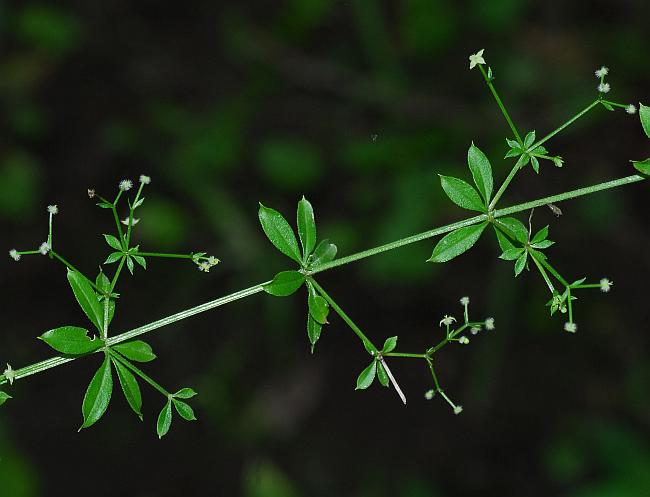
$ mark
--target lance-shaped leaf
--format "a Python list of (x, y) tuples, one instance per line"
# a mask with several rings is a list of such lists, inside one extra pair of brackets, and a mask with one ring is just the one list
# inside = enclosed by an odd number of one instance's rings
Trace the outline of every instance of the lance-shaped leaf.
[(532, 131), (527, 133), (524, 139), (524, 149), (528, 149), (532, 146), (535, 141), (536, 135), (535, 131)]
[(311, 345), (311, 352), (313, 355), (315, 346), (321, 335), (322, 329), (322, 325), (314, 320), (314, 319), (308, 311), (307, 324), (307, 332), (309, 341)]
[(114, 366), (116, 370), (121, 387), (125, 397), (129, 405), (141, 421), (143, 418), (141, 411), (142, 403), (142, 399), (140, 389), (137, 381), (134, 375), (120, 361), (113, 357), (111, 357)]
[(47, 331), (38, 338), (43, 341), (59, 353), (70, 355), (81, 355), (90, 353), (95, 351), (105, 344), (103, 341), (94, 337), (92, 338), (88, 336), (88, 330), (79, 327), (71, 326), (65, 326)]
[(111, 398), (113, 386), (111, 364), (107, 353), (102, 364), (93, 377), (88, 387), (83, 400), (82, 407), (82, 412), (84, 421), (80, 429), (88, 428), (100, 419), (107, 409)]
[(329, 313), (329, 305), (323, 297), (317, 294), (316, 290), (310, 282), (307, 282), (308, 288), (308, 303), (309, 313), (318, 324), (328, 324), (327, 317)]
[(546, 226), (539, 230), (533, 237), (531, 241), (531, 243), (538, 243), (544, 240), (548, 237), (549, 229), (549, 225), (546, 225)]
[(180, 416), (184, 419), (188, 421), (192, 421), (196, 420), (192, 407), (188, 404), (182, 401), (176, 399), (172, 399), (173, 404), (176, 410)]
[(103, 331), (104, 313), (103, 307), (100, 303), (96, 294), (89, 280), (76, 271), (68, 270), (67, 277), (76, 299), (84, 312), (99, 331)]
[(297, 214), (297, 224), (299, 237), (303, 248), (303, 261), (306, 262), (307, 258), (315, 248), (317, 236), (316, 227), (312, 205), (304, 196), (298, 203)]
[(481, 199), (477, 191), (468, 183), (460, 179), (448, 176), (440, 175), (441, 186), (449, 198), (457, 205), (463, 208), (482, 212), (486, 210)]
[(393, 336), (386, 339), (383, 346), (382, 351), (382, 353), (387, 353), (391, 352), (395, 349), (397, 345), (398, 338), (397, 336)]
[(188, 399), (193, 397), (197, 395), (197, 391), (196, 393), (192, 388), (185, 387), (187, 388), (182, 388), (182, 389), (173, 394), (173, 397), (184, 399)]
[(514, 249), (515, 247), (510, 241), (502, 232), (502, 231), (495, 226), (494, 225), (494, 230), (496, 234), (498, 242), (499, 245), (502, 251), (505, 252), (509, 250)]
[(0, 406), (4, 404), (7, 400), (11, 399), (12, 397), (5, 392), (1, 391), (0, 392)]
[(650, 138), (650, 107), (639, 103), (639, 115), (642, 126), (648, 138)]
[(281, 252), (300, 264), (301, 259), (297, 241), (294, 232), (284, 217), (278, 212), (273, 209), (265, 207), (261, 202), (258, 214), (261, 225), (267, 237), (276, 248)]
[(370, 365), (363, 370), (360, 374), (357, 379), (357, 384), (355, 390), (366, 389), (372, 384), (375, 378), (376, 374), (377, 367), (377, 363), (374, 359)]
[(167, 434), (170, 428), (172, 420), (172, 414), (171, 399), (167, 401), (167, 402), (161, 411), (158, 418), (157, 423), (157, 433), (160, 439)]
[(631, 161), (634, 167), (640, 172), (645, 175), (650, 175), (650, 158), (649, 158), (642, 161)]
[(509, 237), (519, 242), (524, 244), (528, 242), (528, 231), (522, 222), (515, 218), (508, 217), (504, 218), (500, 218), (495, 221), (497, 228), (499, 228)]
[(440, 263), (446, 262), (460, 255), (470, 249), (480, 237), (488, 223), (483, 223), (479, 224), (460, 228), (448, 234), (440, 240), (434, 249), (431, 257), (426, 261)]
[(118, 251), (122, 251), (124, 249), (123, 248), (120, 242), (115, 236), (107, 234), (103, 235), (105, 239), (107, 244), (112, 248)]
[(389, 386), (389, 378), (387, 373), (382, 363), (380, 361), (377, 365), (377, 377), (379, 381), (382, 386), (387, 387)]
[(525, 268), (528, 256), (528, 252), (524, 251), (519, 257), (516, 261), (515, 264), (514, 268), (515, 276), (518, 276), (523, 270)]
[(137, 340), (127, 342), (118, 344), (112, 346), (112, 349), (118, 352), (125, 357), (130, 360), (138, 362), (150, 362), (157, 358), (150, 345), (142, 340)]
[[(110, 291), (111, 283), (107, 276), (106, 276), (101, 270), (96, 279), (96, 285), (102, 292), (107, 293)], [(108, 298), (108, 321), (109, 326), (113, 318), (115, 311), (115, 300), (112, 298)], [(105, 296), (100, 302), (103, 310), (105, 305)]]
[(312, 266), (316, 267), (320, 265), (332, 261), (336, 257), (337, 251), (337, 245), (330, 243), (328, 239), (327, 239), (320, 242), (316, 248), (312, 256), (311, 262)]
[(472, 174), (475, 183), (479, 191), (482, 195), (487, 205), (489, 203), (493, 188), (493, 181), (491, 164), (483, 152), (472, 143), (468, 151), (468, 164)]
[(264, 291), (272, 295), (281, 297), (288, 296), (296, 292), (301, 287), (305, 280), (305, 275), (297, 271), (286, 271), (276, 274), (270, 283), (263, 286)]

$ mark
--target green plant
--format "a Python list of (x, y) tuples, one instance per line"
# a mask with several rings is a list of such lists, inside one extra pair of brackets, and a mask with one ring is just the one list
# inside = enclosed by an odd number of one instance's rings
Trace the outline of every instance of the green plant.
[[(599, 81), (597, 98), (584, 109), (539, 140), (533, 130), (522, 136), (513, 122), (494, 86), (492, 68), (486, 67), (482, 50), (470, 56), (470, 69), (478, 67), (514, 137), (506, 139), (508, 147), (504, 158), (516, 159), (512, 169), (495, 193), (491, 162), (473, 142), (466, 157), (474, 185), (460, 178), (440, 176), (441, 186), (452, 202), (464, 209), (476, 212), (474, 216), (338, 259), (336, 245), (326, 240), (317, 243), (317, 229), (312, 205), (304, 197), (297, 203), (297, 236), (288, 221), (277, 211), (260, 204), (259, 219), (263, 230), (271, 243), (294, 263), (295, 268), (277, 274), (269, 280), (114, 336), (109, 336), (109, 328), (119, 296), (114, 290), (124, 266), (133, 274), (137, 264), (146, 269), (148, 258), (173, 258), (188, 259), (206, 272), (220, 261), (203, 253), (173, 254), (140, 251), (139, 246), (131, 246), (131, 233), (138, 220), (133, 216), (144, 200), (140, 194), (151, 179), (142, 175), (135, 199), (128, 201), (128, 216), (120, 222), (117, 204), (133, 184), (128, 180), (121, 181), (116, 199), (110, 202), (89, 190), (89, 196), (99, 198), (98, 207), (111, 210), (117, 234), (103, 236), (112, 250), (103, 265), (118, 264), (111, 279), (102, 270), (93, 282), (64, 259), (53, 248), (53, 218), (58, 212), (57, 206), (49, 206), (49, 228), (47, 240), (37, 249), (25, 251), (10, 250), (10, 256), (17, 261), (25, 255), (42, 254), (65, 265), (74, 296), (97, 331), (91, 338), (88, 328), (65, 326), (45, 332), (40, 338), (62, 355), (15, 370), (9, 364), (0, 379), (0, 386), (81, 358), (99, 353), (103, 361), (89, 384), (82, 406), (83, 428), (91, 426), (104, 414), (111, 399), (114, 369), (127, 401), (141, 419), (141, 398), (137, 378), (143, 379), (167, 399), (158, 418), (157, 429), (160, 438), (170, 429), (173, 408), (186, 420), (195, 420), (192, 408), (183, 401), (196, 395), (192, 389), (184, 388), (172, 394), (133, 364), (152, 360), (156, 357), (147, 343), (136, 338), (159, 328), (243, 298), (262, 292), (279, 297), (288, 297), (304, 286), (306, 290), (307, 336), (313, 353), (332, 309), (350, 328), (370, 355), (370, 362), (357, 377), (356, 389), (366, 389), (377, 379), (382, 386), (392, 386), (405, 404), (406, 397), (387, 364), (387, 359), (413, 359), (421, 361), (431, 373), (433, 388), (424, 394), (428, 400), (439, 394), (457, 414), (463, 410), (442, 389), (434, 368), (435, 354), (448, 344), (468, 345), (471, 335), (495, 329), (493, 317), (477, 321), (469, 320), (469, 297), (462, 297), (463, 320), (445, 314), (440, 323), (445, 335), (438, 343), (418, 352), (397, 351), (398, 336), (388, 337), (379, 349), (315, 278), (319, 273), (411, 244), (442, 235), (428, 262), (445, 263), (465, 253), (478, 241), (488, 225), (492, 225), (503, 260), (514, 261), (515, 277), (532, 266), (538, 271), (550, 294), (550, 314), (567, 313), (564, 330), (573, 333), (577, 331), (573, 304), (577, 290), (596, 288), (608, 293), (613, 283), (606, 278), (588, 284), (584, 278), (571, 281), (560, 274), (544, 252), (555, 243), (548, 239), (549, 225), (533, 231), (533, 209), (548, 205), (557, 213), (561, 212), (555, 203), (642, 181), (650, 174), (650, 159), (631, 162), (640, 173), (504, 208), (497, 208), (498, 203), (517, 174), (528, 165), (538, 174), (543, 163), (563, 168), (564, 159), (547, 151), (545, 144), (586, 113), (599, 106), (611, 111), (621, 107), (631, 115), (637, 112), (635, 105), (619, 103), (604, 99), (611, 87), (604, 81), (609, 71), (604, 67), (595, 72)], [(650, 108), (640, 104), (639, 115), (644, 132), (650, 139)], [(530, 210), (528, 226), (511, 215)], [(11, 397), (6, 393), (0, 392), (0, 405)]]

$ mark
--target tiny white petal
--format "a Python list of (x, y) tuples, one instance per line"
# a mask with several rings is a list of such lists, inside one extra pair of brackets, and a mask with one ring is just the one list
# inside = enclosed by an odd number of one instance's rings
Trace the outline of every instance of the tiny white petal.
[[(129, 225), (129, 219), (128, 217), (122, 220), (121, 219), (121, 223), (127, 226)], [(141, 219), (135, 218), (133, 218), (132, 226), (135, 226), (140, 220)]]
[(18, 262), (21, 258), (21, 256), (16, 249), (12, 249), (9, 251), (9, 255), (14, 261)]
[(48, 213), (52, 215), (54, 215), (58, 214), (59, 210), (57, 205), (49, 205), (47, 208)]
[(124, 179), (120, 181), (119, 185), (119, 189), (124, 192), (130, 190), (133, 186), (133, 184), (131, 180), (128, 179)]
[(602, 278), (599, 283), (600, 283), (600, 290), (605, 293), (609, 292), (610, 291), (612, 286), (613, 286), (613, 282), (607, 278)]
[(426, 400), (430, 400), (434, 397), (435, 393), (436, 392), (432, 389), (431, 389), (426, 392), (425, 392), (424, 396)]
[(490, 317), (485, 320), (485, 324), (486, 330), (494, 330), (495, 328), (495, 322), (494, 318)]
[(571, 333), (575, 333), (577, 330), (577, 323), (567, 322), (564, 325), (564, 330)]
[(610, 91), (610, 87), (609, 83), (602, 83), (598, 85), (598, 91), (601, 93), (607, 93)]
[(637, 110), (636, 106), (632, 104), (629, 104), (626, 108), (626, 112), (631, 115), (636, 114)]
[(7, 363), (7, 366), (3, 373), (5, 377), (10, 384), (12, 386), (16, 377), (16, 373), (15, 372), (9, 363)]
[(50, 245), (46, 242), (43, 242), (39, 247), (38, 251), (43, 255), (47, 255), (47, 254), (51, 249)]
[(608, 75), (609, 71), (609, 70), (607, 67), (603, 66), (601, 68), (595, 71), (595, 76), (598, 78), (600, 78)]
[(439, 326), (443, 326), (443, 324), (447, 326), (451, 325), (452, 323), (456, 321), (456, 320), (453, 316), (445, 315), (441, 321), (439, 322)]
[(453, 411), (455, 415), (456, 415), (460, 414), (463, 410), (463, 407), (460, 405), (458, 405), (454, 407)]
[(469, 297), (465, 296), (466, 297), (462, 297), (460, 300), (461, 305), (466, 306), (470, 303)]
[(480, 49), (476, 54), (473, 54), (469, 56), (470, 66), (470, 70), (474, 68), (475, 66), (480, 64), (483, 65), (486, 63), (483, 57), (483, 55), (484, 49)]
[(140, 175), (139, 180), (140, 183), (147, 185), (151, 183), (151, 178), (148, 176), (144, 175)]

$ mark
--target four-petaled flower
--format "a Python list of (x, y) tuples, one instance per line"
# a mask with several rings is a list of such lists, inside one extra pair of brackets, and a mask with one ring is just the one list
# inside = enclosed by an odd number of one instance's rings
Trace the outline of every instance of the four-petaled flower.
[(474, 68), (477, 65), (483, 65), (486, 63), (483, 57), (483, 55), (484, 49), (480, 49), (476, 54), (469, 55), (469, 66), (470, 70)]
[(457, 320), (452, 316), (446, 315), (441, 320), (439, 324), (439, 326), (446, 325), (444, 326), (449, 326), (454, 322)]

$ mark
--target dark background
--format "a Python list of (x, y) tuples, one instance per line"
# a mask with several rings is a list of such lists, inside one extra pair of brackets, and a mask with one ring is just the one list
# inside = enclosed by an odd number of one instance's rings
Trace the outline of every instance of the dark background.
[[(333, 239), (343, 256), (464, 217), (443, 195), (436, 172), (468, 178), (465, 152), (473, 139), (491, 158), (498, 184), (512, 164), (502, 159), (509, 131), (477, 70), (469, 72), (467, 56), (483, 47), (498, 88), (521, 131), (549, 132), (596, 97), (595, 68), (609, 66), (612, 101), (649, 102), (650, 9), (646, 0), (575, 2), (408, 0), (173, 2), (105, 0), (92, 2), (0, 2), (0, 223), (3, 249), (35, 247), (46, 238), (46, 205), (59, 205), (55, 234), (58, 251), (90, 275), (108, 253), (100, 234), (111, 229), (111, 218), (86, 198), (86, 187), (112, 197), (121, 178), (153, 177), (135, 234), (143, 249), (169, 251), (205, 250), (224, 261), (206, 275), (187, 262), (149, 261), (149, 270), (122, 278), (114, 334), (265, 280), (291, 265), (267, 242), (257, 222), (257, 201), (283, 211), (293, 222), (296, 201), (305, 193), (315, 207), (320, 237)], [(145, 422), (136, 420), (117, 388), (108, 413), (94, 428), (78, 433), (81, 399), (99, 359), (81, 360), (16, 383), (0, 413), (0, 495), (14, 497), (70, 495), (309, 497), (328, 496), (521, 496), (626, 497), (650, 495), (650, 374), (648, 328), (648, 185), (642, 183), (561, 204), (563, 217), (538, 208), (534, 222), (551, 225), (551, 260), (568, 279), (610, 277), (616, 283), (611, 294), (583, 290), (576, 305), (577, 334), (563, 333), (564, 316), (548, 317), (546, 286), (534, 270), (514, 280), (511, 263), (502, 262), (491, 232), (469, 253), (443, 267), (424, 263), (435, 243), (429, 240), (320, 275), (319, 281), (376, 342), (397, 333), (401, 349), (418, 351), (442, 338), (437, 323), (444, 314), (462, 315), (457, 299), (469, 294), (473, 317), (495, 316), (497, 332), (476, 337), (468, 347), (450, 346), (437, 356), (438, 373), (448, 393), (466, 409), (459, 417), (440, 399), (423, 400), (431, 379), (422, 363), (393, 360), (392, 365), (410, 400), (404, 408), (394, 392), (377, 387), (355, 393), (355, 379), (368, 357), (350, 330), (334, 315), (312, 357), (306, 340), (304, 295), (280, 300), (259, 294), (146, 335), (160, 359), (144, 368), (170, 389), (192, 386), (201, 394), (193, 400), (199, 422), (175, 424), (162, 442), (155, 435), (155, 420), (164, 399), (143, 385)], [(543, 165), (538, 177), (527, 167), (504, 196), (503, 206), (631, 174), (629, 159), (646, 158), (650, 148), (636, 117), (598, 108), (547, 146), (566, 160), (563, 170)], [(51, 355), (35, 337), (55, 326), (84, 323), (59, 264), (37, 255), (15, 263), (5, 256), (0, 262), (0, 363), (20, 367)]]

